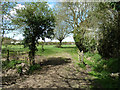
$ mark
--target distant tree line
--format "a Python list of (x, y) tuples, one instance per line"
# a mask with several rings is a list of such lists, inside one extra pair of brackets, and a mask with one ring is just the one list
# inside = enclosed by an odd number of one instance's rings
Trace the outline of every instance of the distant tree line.
[[(59, 45), (59, 42), (45, 42), (44, 45)], [(74, 45), (76, 43), (72, 42), (62, 42), (62, 45)], [(42, 45), (42, 42), (39, 42), (40, 45)]]

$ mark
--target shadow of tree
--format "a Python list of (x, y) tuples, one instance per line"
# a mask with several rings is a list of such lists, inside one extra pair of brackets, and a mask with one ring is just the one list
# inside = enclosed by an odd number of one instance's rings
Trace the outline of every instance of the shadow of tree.
[(65, 63), (70, 63), (71, 61), (71, 59), (69, 58), (57, 57), (53, 57), (49, 58), (46, 60), (45, 58), (42, 63), (41, 61), (40, 63), (41, 66), (54, 65), (52, 66), (67, 64)]
[(11, 85), (16, 83), (16, 80), (20, 78), (21, 77), (15, 76), (3, 76), (2, 79), (2, 87)]
[(118, 90), (120, 89), (119, 85), (120, 85), (120, 82), (118, 78), (112, 78), (108, 76), (109, 77), (101, 78), (100, 78), (92, 80), (92, 84), (93, 88), (119, 88)]

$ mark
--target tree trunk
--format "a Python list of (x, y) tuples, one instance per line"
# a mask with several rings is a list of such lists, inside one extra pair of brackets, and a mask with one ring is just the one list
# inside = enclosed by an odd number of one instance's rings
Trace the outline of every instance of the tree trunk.
[[(0, 30), (0, 34), (2, 34), (1, 40), (0, 43), (0, 60), (2, 57), (1, 58), (2, 54), (1, 56), (2, 50), (2, 45), (4, 34), (4, 28), (3, 30), (3, 34)], [(3, 13), (2, 15), (2, 27), (3, 25)]]
[(31, 52), (30, 50), (29, 55), (29, 62), (30, 66), (35, 64), (34, 56), (34, 52)]
[(2, 44), (4, 37), (4, 33), (5, 33), (3, 25), (3, 13), (2, 15), (2, 24), (3, 30), (2, 28), (3, 33), (2, 31), (2, 37), (1, 44)]
[(31, 44), (29, 48), (30, 48), (29, 55), (30, 65), (34, 65), (35, 63), (35, 58), (34, 60), (35, 56), (36, 47), (35, 43), (35, 39), (33, 38), (32, 44)]
[(35, 49), (32, 53), (32, 65), (36, 64), (35, 63)]
[(58, 40), (61, 42), (59, 42), (59, 46), (61, 49), (62, 41), (62, 40)]
[(0, 61), (2, 58), (2, 54), (1, 56), (2, 50), (2, 41), (0, 41)]

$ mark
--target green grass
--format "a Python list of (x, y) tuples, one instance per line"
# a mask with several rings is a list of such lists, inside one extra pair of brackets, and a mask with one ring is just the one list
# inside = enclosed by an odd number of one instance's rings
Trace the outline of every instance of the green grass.
[(64, 53), (62, 52), (68, 53), (74, 57), (72, 58), (77, 58), (74, 56), (77, 56), (77, 49), (75, 45), (62, 45), (62, 48), (55, 47), (57, 46), (55, 45), (45, 45), (44, 47), (45, 51), (43, 52), (42, 53), (41, 46), (40, 44), (38, 47), (38, 52), (37, 50), (36, 55), (47, 56), (53, 55), (59, 53)]
[(28, 48), (24, 48), (24, 45), (8, 45), (6, 48), (3, 44), (2, 49), (3, 50), (9, 49), (11, 51), (22, 51), (20, 52), (25, 51), (29, 51)]
[(10, 56), (14, 56), (18, 54), (17, 52), (22, 52), (27, 53), (29, 51), (28, 48), (24, 48), (24, 46), (22, 45), (7, 45), (7, 47), (4, 45), (2, 45), (2, 57), (5, 58), (7, 57), (7, 50), (11, 51), (9, 52)]
[[(39, 45), (37, 46), (38, 50), (37, 52), (36, 50), (36, 55), (46, 56), (53, 55), (57, 53), (60, 53), (65, 52), (70, 54), (74, 56), (76, 53), (77, 55), (77, 49), (75, 45), (62, 45), (62, 48), (55, 47), (57, 46), (55, 45), (44, 45), (44, 47), (45, 51), (43, 52), (42, 53), (41, 45)], [(2, 52), (3, 56), (5, 54), (6, 56), (7, 52), (7, 48), (11, 51), (10, 53), (12, 54), (15, 53), (16, 55), (16, 51), (22, 52), (26, 52), (26, 53), (30, 50), (28, 48), (24, 48), (24, 46), (22, 45), (8, 45), (8, 47), (6, 48), (7, 47), (3, 46), (2, 47), (3, 54)], [(13, 50), (15, 52), (12, 52)]]

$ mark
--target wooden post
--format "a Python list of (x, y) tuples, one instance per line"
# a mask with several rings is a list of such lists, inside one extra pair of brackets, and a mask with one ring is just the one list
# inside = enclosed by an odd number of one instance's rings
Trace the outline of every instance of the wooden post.
[(80, 54), (80, 50), (78, 50), (78, 60), (80, 63), (81, 59)]
[(9, 61), (9, 50), (7, 50), (7, 61)]
[(84, 54), (82, 49), (81, 54), (81, 61), (84, 62)]
[(78, 61), (81, 63), (85, 64), (84, 61), (84, 54), (82, 50), (81, 53), (78, 49)]

